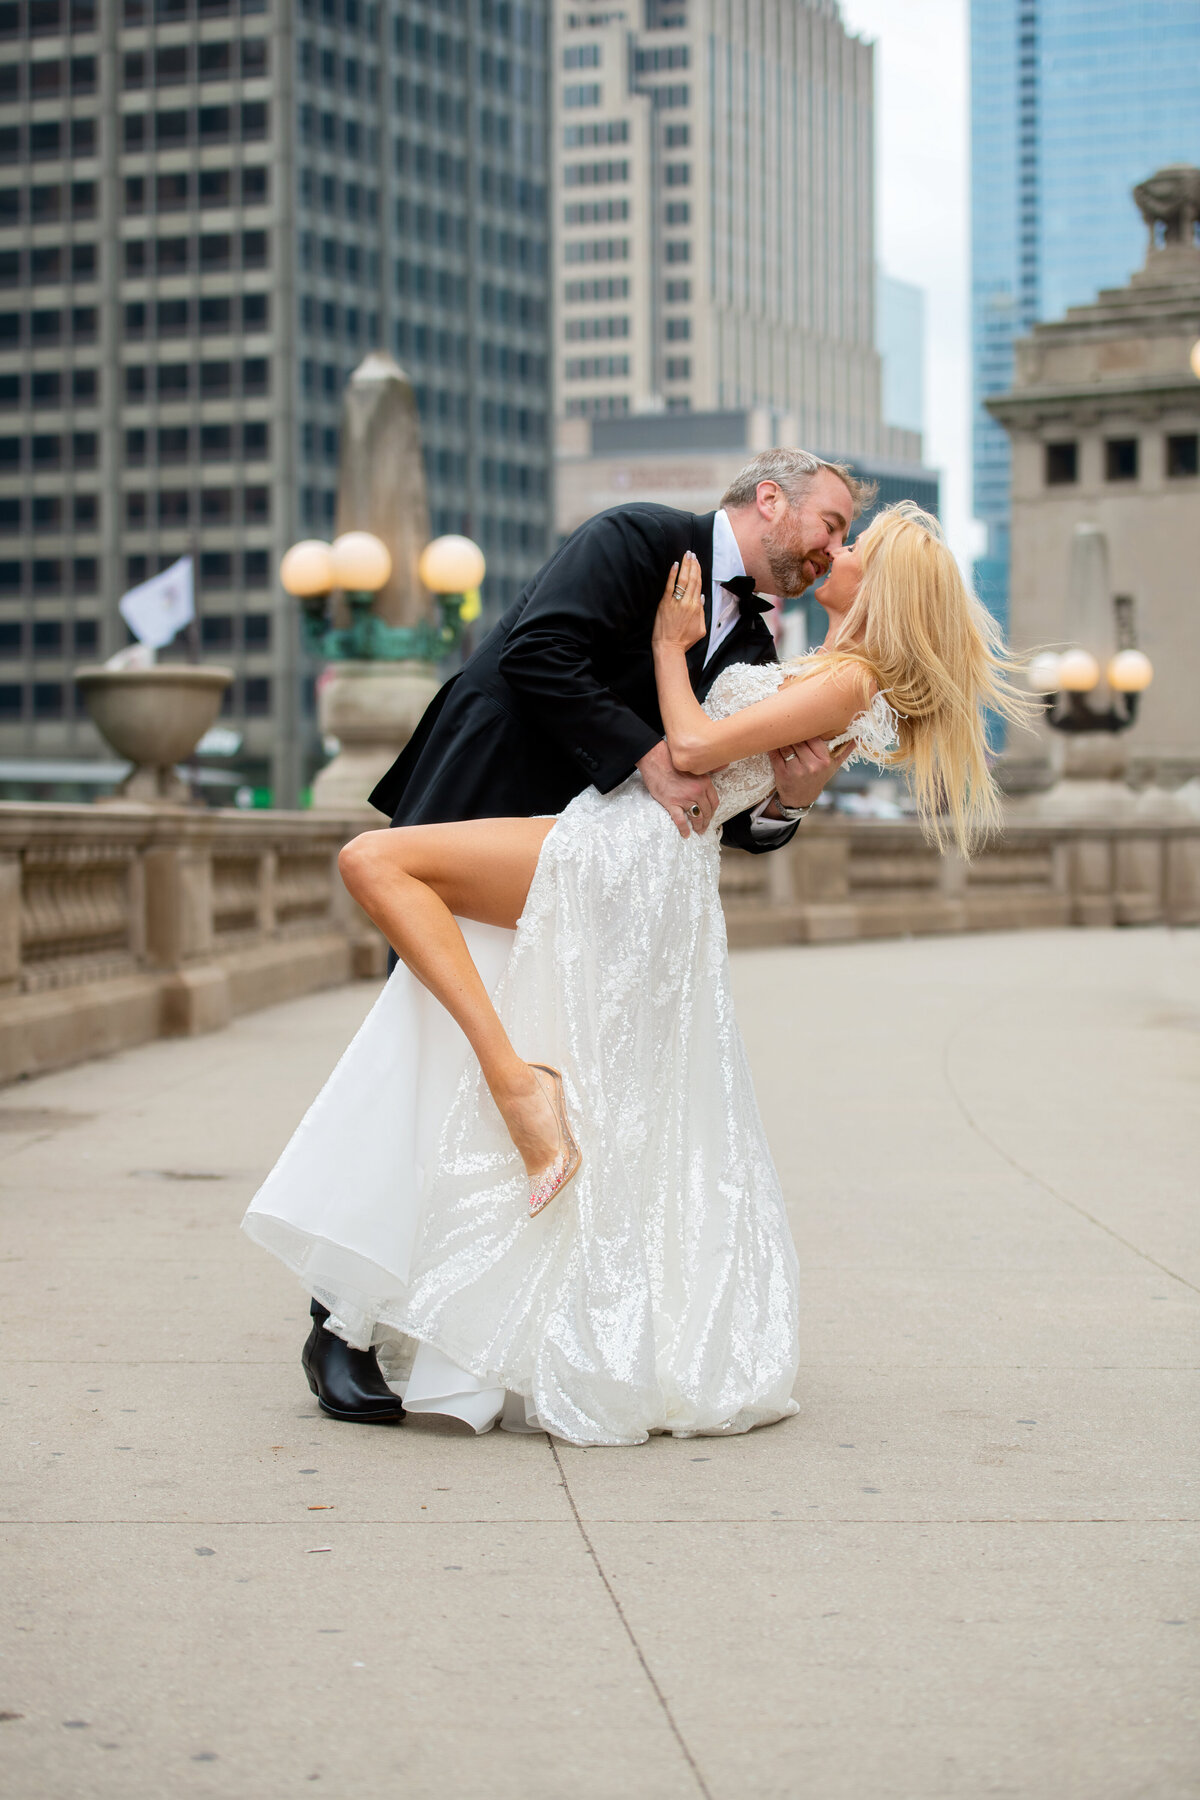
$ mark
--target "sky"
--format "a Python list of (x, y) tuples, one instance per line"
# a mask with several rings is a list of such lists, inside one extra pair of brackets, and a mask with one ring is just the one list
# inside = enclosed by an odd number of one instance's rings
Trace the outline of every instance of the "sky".
[(969, 280), (968, 0), (842, 0), (842, 15), (850, 32), (876, 43), (876, 219), (878, 259), (887, 274), (920, 286), (926, 293), (925, 458), (942, 473), (942, 515), (952, 547), (965, 564), (982, 549), (981, 535), (971, 515)]

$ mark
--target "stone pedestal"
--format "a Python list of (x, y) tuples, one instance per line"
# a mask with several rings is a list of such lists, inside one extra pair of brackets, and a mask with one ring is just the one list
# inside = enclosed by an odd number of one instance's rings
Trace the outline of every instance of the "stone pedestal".
[(440, 685), (434, 664), (414, 662), (345, 662), (331, 665), (319, 690), (319, 722), (323, 736), (337, 738), (341, 749), (317, 776), (313, 785), (313, 808), (343, 812), (367, 806), (369, 793), (405, 745)]
[(1060, 824), (1111, 824), (1135, 818), (1137, 797), (1127, 781), (1128, 749), (1122, 734), (1097, 733), (1056, 737), (1051, 746), (1051, 763), (1057, 777), (1051, 786), (1039, 792), (1009, 795), (1005, 804), (1005, 815), (1015, 823), (1033, 821)]
[(234, 670), (218, 665), (160, 664), (147, 669), (77, 668), (74, 675), (95, 726), (115, 751), (135, 765), (110, 800), (172, 806), (190, 804), (193, 795), (176, 772), (217, 718), (223, 694), (234, 680)]

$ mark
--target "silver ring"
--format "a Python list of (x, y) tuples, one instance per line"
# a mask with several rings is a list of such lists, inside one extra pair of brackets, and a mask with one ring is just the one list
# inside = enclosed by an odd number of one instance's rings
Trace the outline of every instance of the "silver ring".
[(677, 587), (673, 591), (673, 598), (680, 601), (684, 596), (684, 589)]
[(697, 804), (693, 804), (688, 809), (689, 814), (695, 818), (701, 817), (701, 807)]
[(784, 753), (782, 760), (788, 762), (795, 760), (795, 753)]

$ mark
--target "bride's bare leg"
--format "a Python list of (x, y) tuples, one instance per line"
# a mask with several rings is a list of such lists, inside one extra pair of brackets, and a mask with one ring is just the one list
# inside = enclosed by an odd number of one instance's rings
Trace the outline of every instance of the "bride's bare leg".
[(539, 1175), (553, 1160), (559, 1148), (558, 1124), (542, 1085), (511, 1044), (470, 955), (454, 915), (513, 929), (523, 909), (541, 848), (553, 820), (499, 819), (371, 831), (349, 842), (340, 853), (339, 868), (348, 891), (379, 928), (415, 977), (443, 1004), (463, 1030), (479, 1060), (484, 1078), (531, 1177)]

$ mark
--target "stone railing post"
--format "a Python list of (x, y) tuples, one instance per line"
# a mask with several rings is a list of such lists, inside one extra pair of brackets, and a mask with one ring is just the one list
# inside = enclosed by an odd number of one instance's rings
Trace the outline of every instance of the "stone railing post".
[(209, 845), (192, 843), (165, 824), (163, 831), (170, 841), (153, 845), (144, 856), (145, 880), (146, 955), (150, 966), (171, 973), (162, 990), (163, 1028), (166, 1035), (191, 1035), (226, 1025), (232, 1016), (228, 980), (223, 969), (209, 962), (214, 948), (212, 863)]
[(0, 857), (0, 995), (14, 994), (19, 990), (21, 969), (21, 861), (18, 855), (6, 854)]

